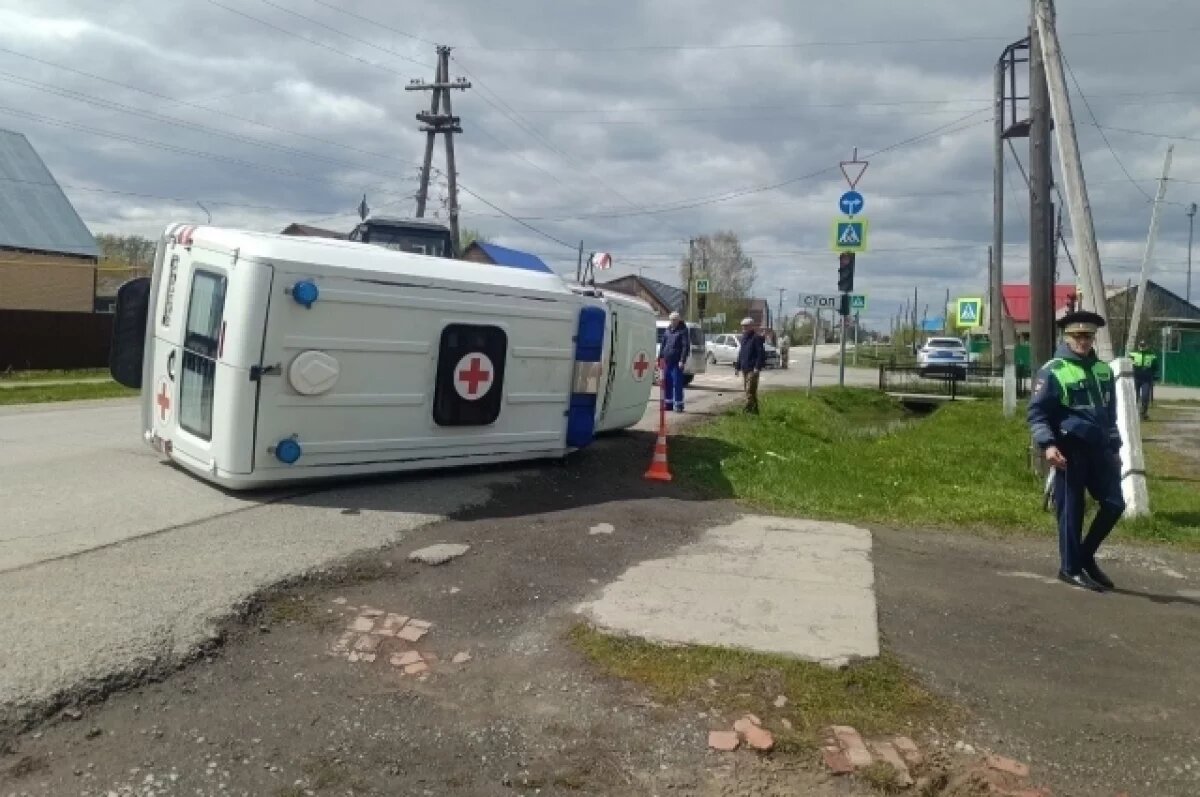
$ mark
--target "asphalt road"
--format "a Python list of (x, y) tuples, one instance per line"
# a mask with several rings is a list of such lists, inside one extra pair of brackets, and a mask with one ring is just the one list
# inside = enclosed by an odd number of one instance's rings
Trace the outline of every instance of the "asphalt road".
[[(225, 493), (170, 466), (140, 441), (136, 402), (122, 400), (0, 408), (0, 591), (9, 598), (0, 604), (0, 638), (14, 641), (0, 663), (0, 725), (63, 695), (100, 687), (132, 674), (169, 669), (212, 640), (220, 623), (264, 587), (309, 573), (356, 553), (396, 543), (408, 533), (469, 507), (486, 503), (496, 487), (528, 475), (519, 467), (467, 474), (455, 472), (241, 494)], [(742, 388), (729, 366), (714, 366), (688, 389), (688, 415), (705, 413)], [(792, 367), (765, 373), (762, 388), (807, 384), (809, 351), (792, 350)], [(818, 384), (837, 382), (837, 368), (817, 363), (815, 377)], [(873, 384), (873, 371), (847, 371), (849, 382)], [(658, 418), (652, 401), (641, 427), (653, 428)], [(818, 358), (830, 354), (835, 347), (818, 347)]]

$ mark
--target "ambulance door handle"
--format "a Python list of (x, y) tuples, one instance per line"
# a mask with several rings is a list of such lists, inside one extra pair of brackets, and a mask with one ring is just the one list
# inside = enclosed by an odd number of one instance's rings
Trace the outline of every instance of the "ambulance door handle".
[(175, 376), (174, 365), (176, 357), (176, 350), (172, 350), (168, 356), (166, 365), (168, 378), (172, 381), (175, 381)]

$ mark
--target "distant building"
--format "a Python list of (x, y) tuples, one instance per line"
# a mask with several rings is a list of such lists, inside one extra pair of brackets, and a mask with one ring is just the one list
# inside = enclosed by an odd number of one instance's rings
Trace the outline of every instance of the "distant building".
[[(1006, 284), (1001, 287), (1004, 314), (1003, 321), (1005, 328), (1004, 334), (1005, 340), (1020, 343), (1028, 342), (1030, 333), (1031, 307), (1030, 284)], [(1067, 284), (1054, 286), (1054, 308), (1056, 317), (1060, 316), (1077, 299), (1077, 289), (1075, 285)]]
[(553, 273), (552, 269), (536, 255), (490, 243), (478, 241), (474, 241), (462, 252), (461, 259), (467, 261), (484, 264), (504, 266), (548, 273)]
[(637, 275), (629, 275), (603, 283), (597, 283), (596, 287), (640, 298), (650, 304), (660, 318), (666, 318), (672, 312), (685, 313), (687, 302), (687, 292), (662, 282)]
[(348, 239), (348, 233), (341, 233), (309, 225), (298, 223), (292, 223), (280, 232), (282, 235), (339, 239)]
[(95, 239), (24, 134), (0, 129), (0, 309), (92, 312), (95, 306), (96, 274), (100, 251)]

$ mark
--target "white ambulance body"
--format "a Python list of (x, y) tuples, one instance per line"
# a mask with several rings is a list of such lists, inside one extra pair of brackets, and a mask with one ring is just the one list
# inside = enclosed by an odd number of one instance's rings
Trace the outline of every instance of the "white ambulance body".
[(143, 439), (174, 462), (205, 479), (234, 490), (301, 480), (564, 456), (590, 442), (597, 430), (629, 427), (642, 417), (652, 379), (635, 379), (631, 348), (653, 349), (653, 317), (632, 304), (580, 295), (551, 273), (410, 254), (349, 241), (283, 236), (217, 228), (171, 225), (159, 243), (152, 278), (122, 285), (115, 324), (111, 371), (118, 382), (142, 388)]

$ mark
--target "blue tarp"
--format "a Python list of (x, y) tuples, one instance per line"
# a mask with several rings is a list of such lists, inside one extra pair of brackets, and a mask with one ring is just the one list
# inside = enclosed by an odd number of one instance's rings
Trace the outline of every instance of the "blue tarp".
[(553, 273), (551, 268), (535, 255), (490, 243), (476, 241), (476, 245), (480, 247), (496, 265), (518, 268), (547, 273)]

